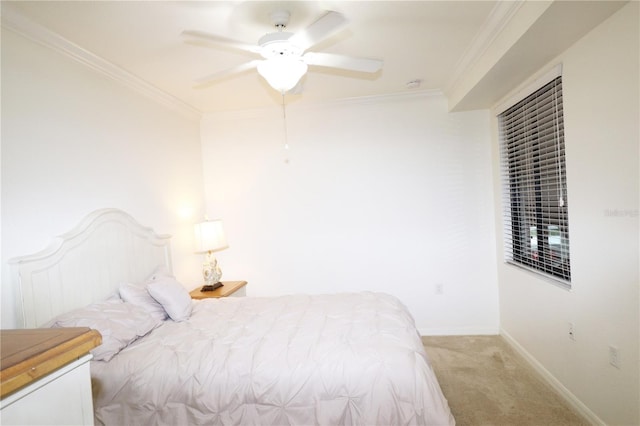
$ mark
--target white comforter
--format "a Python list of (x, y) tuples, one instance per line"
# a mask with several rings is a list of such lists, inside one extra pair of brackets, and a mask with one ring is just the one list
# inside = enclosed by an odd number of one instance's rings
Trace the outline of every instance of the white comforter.
[(168, 321), (118, 354), (109, 362), (91, 362), (96, 423), (116, 425), (142, 424), (307, 425), (402, 425), (406, 424), (451, 425), (454, 420), (425, 354), (411, 315), (397, 299), (388, 294), (366, 293), (327, 295), (295, 295), (272, 298), (235, 298), (211, 299), (195, 302), (192, 316), (188, 321), (179, 323)]

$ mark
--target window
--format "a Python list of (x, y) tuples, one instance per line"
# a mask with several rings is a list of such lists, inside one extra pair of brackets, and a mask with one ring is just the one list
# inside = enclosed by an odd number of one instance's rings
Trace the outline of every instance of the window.
[(501, 171), (503, 186), (503, 213), (505, 257), (506, 261), (554, 278), (570, 288), (569, 226), (568, 221), (568, 203), (566, 187), (564, 134), (561, 76), (557, 76), (550, 82), (498, 115), (502, 160)]

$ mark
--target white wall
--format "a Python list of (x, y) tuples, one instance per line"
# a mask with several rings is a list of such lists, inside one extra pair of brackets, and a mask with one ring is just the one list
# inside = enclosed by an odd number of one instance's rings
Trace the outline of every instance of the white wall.
[[(639, 3), (631, 2), (570, 48), (548, 66), (561, 62), (563, 66), (563, 79), (572, 280), (572, 291), (566, 291), (517, 268), (498, 262), (501, 327), (508, 336), (566, 388), (592, 419), (614, 425), (640, 424), (639, 289), (639, 143), (640, 139), (639, 124)], [(621, 369), (610, 366), (608, 357), (609, 344), (619, 348)], [(498, 143), (493, 119), (495, 189), (499, 192), (498, 165)], [(501, 206), (496, 199), (496, 226), (501, 229)], [(575, 342), (568, 338), (568, 322), (575, 324)], [(498, 260), (504, 257), (499, 243)]]
[[(389, 292), (399, 297), (411, 310), (423, 334), (497, 333), (498, 325), (490, 145), (488, 111), (450, 114), (443, 96), (424, 93), (314, 105), (306, 107), (291, 105), (287, 111), (290, 163), (285, 163), (282, 111), (278, 104), (267, 110), (205, 115), (201, 129), (207, 206), (210, 214), (223, 219), (230, 248), (218, 254), (226, 279), (247, 279), (249, 295), (269, 295), (369, 290)], [(443, 285), (443, 295), (436, 295), (436, 285)]]
[(192, 223), (203, 214), (203, 185), (198, 123), (188, 120), (70, 59), (3, 29), (2, 37), (2, 328), (15, 327), (14, 293), (6, 261), (12, 257), (32, 253), (46, 247), (54, 237), (72, 228), (88, 213), (98, 208), (113, 207), (124, 209), (144, 225), (153, 227), (157, 232), (173, 234), (174, 273), (193, 288), (199, 280), (200, 259), (192, 253)]

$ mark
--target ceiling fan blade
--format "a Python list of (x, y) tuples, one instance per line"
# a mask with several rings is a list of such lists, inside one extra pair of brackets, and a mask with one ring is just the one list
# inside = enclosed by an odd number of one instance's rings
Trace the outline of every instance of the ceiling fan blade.
[(194, 87), (198, 88), (206, 86), (214, 82), (230, 75), (240, 73), (256, 68), (257, 66), (263, 60), (254, 60), (235, 67), (230, 68), (222, 71), (217, 72), (195, 80), (196, 86)]
[(334, 11), (328, 11), (327, 13), (303, 30), (296, 33), (287, 40), (292, 44), (302, 49), (303, 51), (334, 34), (345, 26), (348, 21), (342, 14)]
[(198, 39), (207, 41), (242, 50), (254, 53), (260, 53), (260, 46), (254, 45), (231, 39), (213, 34), (201, 31), (192, 31), (188, 30), (182, 32), (182, 35), (185, 36), (193, 37)]
[(364, 58), (360, 58), (329, 53), (313, 52), (309, 52), (303, 55), (303, 59), (308, 65), (312, 65), (335, 68), (361, 72), (374, 73), (381, 69), (383, 65), (383, 60)]

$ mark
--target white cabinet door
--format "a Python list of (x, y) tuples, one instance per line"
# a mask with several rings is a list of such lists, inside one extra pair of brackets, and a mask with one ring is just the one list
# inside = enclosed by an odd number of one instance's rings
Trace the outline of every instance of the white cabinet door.
[(0, 424), (4, 426), (17, 425), (93, 425), (93, 410), (89, 360), (93, 357), (87, 355), (42, 378), (22, 389), (4, 398), (0, 403)]

